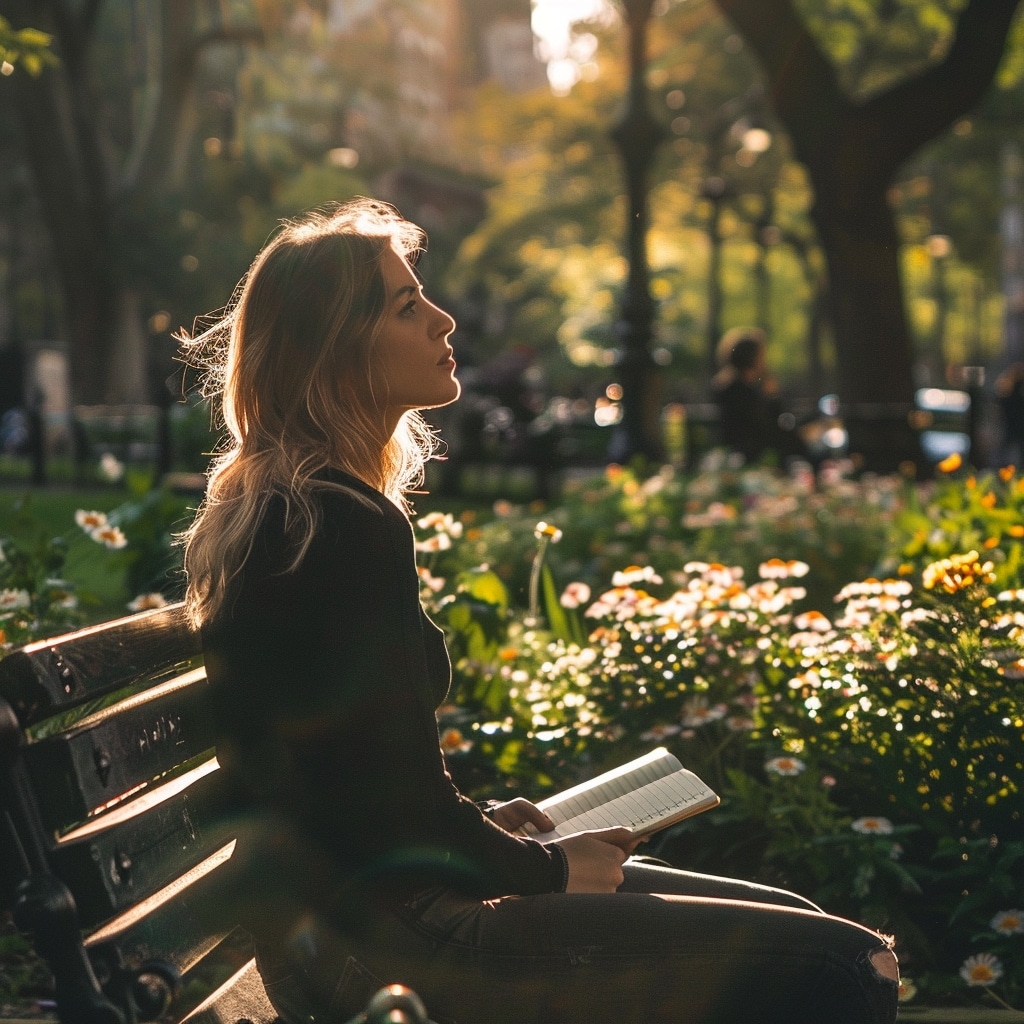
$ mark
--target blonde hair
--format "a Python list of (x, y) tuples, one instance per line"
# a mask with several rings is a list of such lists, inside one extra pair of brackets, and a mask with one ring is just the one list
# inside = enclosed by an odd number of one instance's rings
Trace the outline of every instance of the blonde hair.
[(424, 247), (425, 234), (386, 204), (361, 198), (313, 211), (284, 225), (260, 252), (221, 316), (195, 336), (180, 336), (184, 361), (204, 371), (203, 394), (220, 398), (219, 409), (227, 435), (210, 468), (206, 495), (190, 528), (181, 535), (188, 586), (185, 599), (187, 620), (195, 630), (218, 613), (247, 557), (255, 531), (273, 494), (283, 496), (292, 570), (304, 556), (318, 527), (318, 505), (312, 498), (314, 489), (331, 486), (314, 476), (327, 466), (346, 470), (406, 509), (405, 493), (422, 483), (424, 463), (434, 451), (434, 435), (418, 413), (408, 411), (388, 437), (377, 392), (387, 390), (374, 353), (386, 311), (386, 294), (381, 264), (389, 247), (412, 261)]

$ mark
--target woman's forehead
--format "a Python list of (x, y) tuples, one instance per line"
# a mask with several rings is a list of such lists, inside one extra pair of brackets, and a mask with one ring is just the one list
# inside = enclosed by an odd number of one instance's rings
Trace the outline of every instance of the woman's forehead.
[(419, 283), (418, 278), (405, 256), (397, 251), (393, 246), (388, 246), (383, 255), (381, 265), (384, 278), (390, 292), (409, 285), (416, 287)]

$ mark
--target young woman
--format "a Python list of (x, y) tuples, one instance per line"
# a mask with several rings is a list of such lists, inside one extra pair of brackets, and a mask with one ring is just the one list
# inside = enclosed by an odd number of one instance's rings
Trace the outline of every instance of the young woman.
[(882, 1024), (895, 1020), (897, 965), (888, 940), (857, 924), (828, 916), (799, 896), (738, 881), (677, 871), (628, 858), (636, 845), (625, 828), (583, 833), (547, 846), (513, 834), (525, 822), (551, 827), (542, 812), (524, 799), (483, 810), (456, 791), (440, 754), (435, 715), (451, 681), (443, 635), (422, 611), (405, 492), (418, 481), (433, 440), (418, 411), (451, 403), (460, 395), (449, 338), (455, 322), (425, 296), (413, 267), (424, 236), (389, 207), (363, 198), (288, 223), (259, 254), (222, 320), (185, 344), (186, 358), (204, 361), (221, 401), (229, 442), (213, 463), (206, 499), (185, 539), (189, 619), (202, 636), (218, 727), (218, 756), (248, 816), (235, 857), (243, 864), (241, 900), (258, 943), (262, 972), (277, 1005), (300, 1020), (347, 1020), (382, 983), (401, 982), (416, 989), (438, 1022), (715, 1022)]

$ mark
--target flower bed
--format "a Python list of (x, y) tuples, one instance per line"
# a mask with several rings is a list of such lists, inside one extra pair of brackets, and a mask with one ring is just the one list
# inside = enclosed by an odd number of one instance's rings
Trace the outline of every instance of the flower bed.
[(1021, 787), (1024, 782), (1024, 594), (1021, 564), (1023, 483), (1012, 471), (968, 477), (951, 461), (943, 478), (930, 486), (880, 478), (856, 481), (833, 469), (816, 481), (719, 468), (686, 479), (664, 472), (643, 481), (620, 469), (582, 485), (538, 524), (531, 510), (499, 506), (491, 523), (434, 515), (420, 521), (425, 599), (449, 635), (457, 681), (440, 721), (453, 769), (465, 787), (492, 795), (503, 788), (537, 797), (657, 746), (666, 745), (722, 794), (722, 807), (658, 835), (650, 851), (691, 868), (737, 874), (799, 889), (829, 909), (896, 935), (906, 977), (903, 998), (935, 1004), (970, 1002), (973, 988), (991, 1005), (1020, 1003), (1024, 981), (1024, 842)]
[[(1022, 1005), (1024, 1001), (1024, 535), (1024, 481), (1012, 470), (970, 475), (951, 460), (935, 483), (849, 475), (841, 465), (789, 477), (714, 463), (687, 477), (666, 470), (645, 478), (617, 467), (573, 485), (556, 507), (513, 507), (424, 515), (416, 525), (424, 600), (447, 634), (454, 667), (451, 701), (438, 716), (452, 771), (467, 792), (543, 796), (658, 745), (666, 745), (722, 795), (722, 807), (658, 834), (648, 850), (682, 865), (796, 888), (832, 911), (895, 934), (905, 976), (903, 997), (912, 1006)], [(63, 578), (68, 536), (87, 537), (126, 578), (125, 606), (136, 608), (174, 598), (180, 585), (170, 540), (181, 506), (152, 491), (104, 515), (84, 510), (57, 541), (26, 511), (9, 537), (0, 538), (0, 640), (5, 648), (89, 620), (78, 596), (89, 592), (89, 581)]]

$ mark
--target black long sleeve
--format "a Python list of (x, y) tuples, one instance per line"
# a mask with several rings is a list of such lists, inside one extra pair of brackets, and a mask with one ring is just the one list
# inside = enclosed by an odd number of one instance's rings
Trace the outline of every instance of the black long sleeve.
[(403, 514), (383, 496), (347, 475), (335, 474), (331, 481), (348, 489), (317, 489), (323, 522), (297, 570), (285, 573), (284, 502), (274, 498), (254, 539), (250, 556), (222, 614), (203, 630), (203, 643), (218, 721), (221, 761), (247, 799), (276, 812), (334, 859), (342, 874), (376, 879), (403, 889), (441, 882), (479, 897), (557, 891), (565, 882), (561, 852), (504, 832), (457, 790), (444, 767), (434, 714), (451, 681), (442, 633), (421, 610), (411, 527)]

